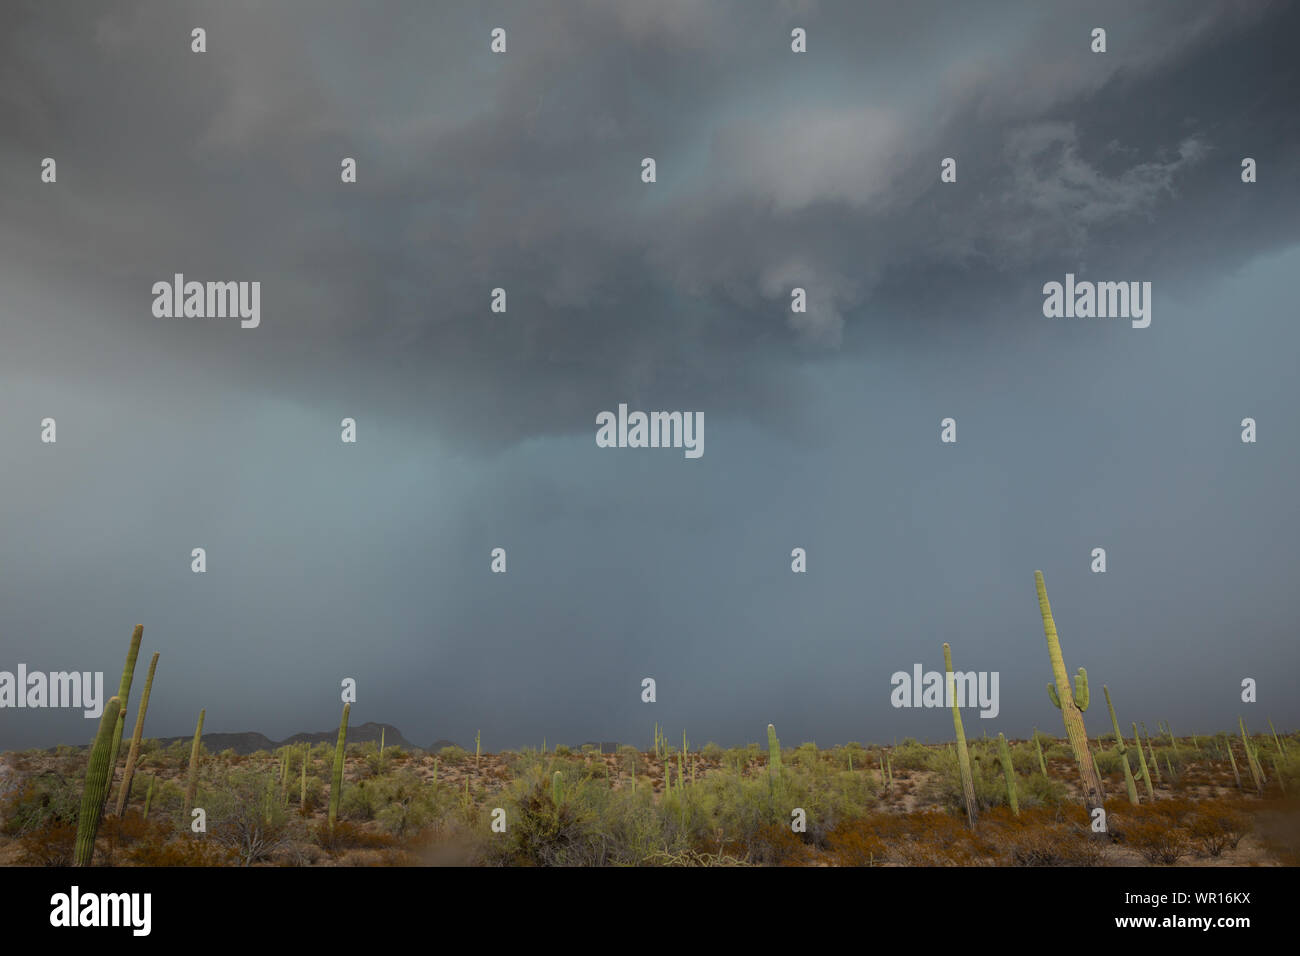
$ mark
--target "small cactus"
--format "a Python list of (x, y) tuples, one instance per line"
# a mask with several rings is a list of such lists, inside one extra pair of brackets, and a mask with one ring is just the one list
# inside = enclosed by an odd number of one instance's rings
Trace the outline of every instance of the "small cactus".
[(122, 707), (120, 697), (112, 697), (101, 716), (98, 732), (91, 749), (83, 793), (75, 845), (74, 866), (90, 866), (93, 857), (95, 842), (112, 773), (110, 758), (113, 739)]
[(1036, 726), (1033, 730), (1033, 737), (1042, 774), (1046, 779), (1048, 775), (1047, 767), (1038, 734)]
[(198, 774), (202, 732), (205, 716), (205, 710), (201, 710), (193, 739), (184, 804), (183, 816), (188, 823), (197, 793)]
[(554, 804), (558, 807), (562, 805), (564, 801), (563, 784), (563, 779), (560, 771), (556, 770), (553, 774), (552, 781), (552, 796)]
[(779, 741), (773, 724), (769, 723), (767, 728), (767, 732), (769, 755), (769, 775), (776, 775), (780, 773), (781, 767), (781, 750)]

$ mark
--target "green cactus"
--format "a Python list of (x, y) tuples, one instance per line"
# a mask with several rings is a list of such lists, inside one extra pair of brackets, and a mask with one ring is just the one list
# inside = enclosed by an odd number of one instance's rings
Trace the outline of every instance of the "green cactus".
[(192, 745), (188, 774), (187, 787), (184, 802), (183, 816), (185, 823), (189, 823), (197, 792), (198, 776), (202, 730), (205, 717), (205, 709), (201, 709)]
[(1047, 767), (1036, 727), (1033, 728), (1033, 737), (1042, 774), (1046, 779), (1048, 775)]
[(1284, 779), (1279, 762), (1279, 755), (1275, 753), (1270, 756), (1275, 772), (1275, 776), (1283, 794), (1287, 793)]
[(558, 807), (564, 803), (563, 782), (561, 772), (557, 770), (553, 773), (552, 782), (552, 796), (554, 804)]
[(1232, 749), (1230, 741), (1225, 732), (1223, 736), (1225, 746), (1232, 768), (1237, 788), (1242, 790), (1242, 782)]
[(773, 724), (769, 723), (767, 728), (767, 732), (769, 755), (769, 776), (779, 775), (781, 768), (781, 750), (779, 741)]
[(481, 753), (481, 731), (476, 729), (475, 741), (476, 745), (475, 760), (475, 772), (478, 773)]
[(140, 703), (136, 721), (121, 784), (119, 786), (118, 799), (114, 815), (121, 817), (129, 797), (135, 768), (138, 760), (143, 728), (159, 653), (155, 652), (152, 657)]
[(1287, 752), (1285, 746), (1277, 734), (1270, 718), (1267, 722), (1268, 722), (1271, 734), (1272, 734), (1278, 753), (1285, 756)]
[(307, 785), (307, 772), (310, 755), (310, 743), (305, 743), (301, 769), (300, 794), (300, 808), (305, 809), (306, 805)]
[(1248, 767), (1257, 791), (1261, 796), (1264, 791), (1264, 778), (1246, 729), (1243, 719), (1239, 715), (1239, 724), (1244, 750), (1247, 760)]
[(337, 741), (332, 774), (330, 800), (328, 812), (328, 826), (331, 833), (334, 828), (341, 799), (345, 758), (346, 738), (350, 708), (350, 703), (345, 703), (343, 708)]
[(678, 764), (679, 774), (678, 772), (679, 789), (683, 788), (685, 783), (685, 777), (684, 754), (683, 750), (678, 752)]
[(1130, 802), (1134, 806), (1140, 805), (1136, 784), (1129, 761), (1127, 750), (1107, 686), (1103, 683), (1103, 691), (1106, 700), (1116, 742), (1117, 750), (1121, 758), (1125, 777), (1126, 788)]
[(1155, 773), (1155, 779), (1157, 783), (1162, 783), (1163, 781), (1158, 762), (1151, 739), (1144, 722), (1141, 722), (1141, 728), (1145, 739), (1151, 766)]
[(155, 780), (155, 779), (151, 774), (150, 778), (143, 809), (142, 819), (147, 822)]
[(955, 691), (951, 651), (949, 643), (944, 642), (943, 649), (945, 668), (945, 688), (951, 702), (963, 791), (969, 826), (974, 830), (977, 820), (977, 807), (971, 765), (965, 734)]
[(142, 626), (138, 625), (134, 629), (130, 643), (118, 694), (121, 704), (117, 727), (114, 732), (114, 737), (110, 752), (109, 775), (109, 783), (111, 787), (112, 776), (116, 768), (128, 705), (130, 687), (132, 683), (134, 670), (142, 638)]
[(1003, 733), (998, 733), (999, 756), (1003, 768), (1008, 794), (1008, 802), (1014, 815), (1018, 817), (1018, 801), (1014, 770), (1009, 746)]
[[(1080, 712), (1086, 712), (1090, 701), (1089, 688), (1086, 669), (1080, 666), (1074, 680), (1074, 701)], [(1047, 688), (1050, 700), (1057, 709), (1061, 709), (1061, 702), (1054, 682), (1048, 684)]]
[(1164, 727), (1166, 734), (1169, 738), (1174, 754), (1178, 755), (1178, 748), (1176, 739), (1172, 733), (1171, 724), (1166, 720)]
[(113, 769), (109, 763), (113, 739), (122, 707), (120, 698), (112, 697), (102, 713), (97, 735), (91, 749), (85, 781), (75, 844), (74, 866), (90, 866), (93, 857), (96, 837), (99, 827)]
[(1069, 741), (1079, 769), (1085, 805), (1091, 816), (1093, 810), (1104, 807), (1104, 792), (1100, 776), (1087, 745), (1087, 735), (1081, 712), (1088, 702), (1087, 672), (1081, 667), (1075, 681), (1080, 694), (1082, 706), (1072, 697), (1055, 624), (1041, 571), (1035, 571), (1036, 589), (1055, 682), (1051, 694), (1053, 701), (1061, 710)]

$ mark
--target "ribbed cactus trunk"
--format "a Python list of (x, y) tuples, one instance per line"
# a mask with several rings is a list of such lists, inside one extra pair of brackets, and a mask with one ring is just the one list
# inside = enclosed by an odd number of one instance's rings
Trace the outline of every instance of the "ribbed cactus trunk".
[(1285, 745), (1278, 736), (1270, 718), (1267, 722), (1268, 722), (1272, 736), (1273, 736), (1278, 753), (1285, 757), (1287, 753)]
[(769, 754), (769, 774), (774, 776), (779, 774), (781, 769), (781, 750), (779, 741), (773, 724), (769, 723), (767, 730), (767, 734)]
[(1018, 800), (1014, 770), (1009, 746), (1003, 733), (998, 733), (999, 758), (1002, 765), (1008, 793), (1008, 802), (1014, 815), (1018, 817)]
[[(1059, 639), (1041, 571), (1035, 571), (1036, 589), (1055, 683), (1053, 701), (1059, 703), (1069, 742), (1079, 768), (1081, 784), (1085, 805), (1090, 815), (1096, 808), (1104, 808), (1104, 792), (1100, 776), (1088, 747), (1081, 707), (1075, 702), (1060, 646)], [(1086, 707), (1086, 673), (1081, 671), (1082, 680), (1080, 689), (1085, 693), (1082, 706)]]
[(341, 798), (345, 757), (345, 749), (347, 729), (350, 710), (350, 703), (345, 703), (342, 713), (334, 760), (328, 817), (328, 824), (330, 831), (334, 829)]
[(142, 625), (137, 625), (133, 631), (121, 680), (118, 694), (121, 704), (117, 725), (115, 729), (109, 757), (109, 783), (111, 787), (112, 776), (115, 771), (128, 707), (129, 693), (133, 679), (134, 670), (142, 638)]
[(971, 764), (963, 725), (956, 697), (950, 644), (944, 642), (943, 647), (945, 670), (945, 688), (951, 702), (961, 779), (969, 826), (974, 830), (977, 820), (977, 806)]
[[(558, 807), (562, 805), (564, 800), (563, 785), (563, 780), (561, 772), (557, 770), (553, 773), (552, 782), (552, 797), (554, 804)], [(666, 770), (668, 766), (666, 763)]]
[(91, 749), (83, 793), (74, 852), (74, 866), (89, 866), (92, 862), (96, 838), (112, 774), (110, 759), (113, 738), (121, 711), (121, 699), (113, 696), (107, 704), (101, 717), (97, 735)]
[(138, 760), (143, 728), (159, 653), (155, 652), (152, 657), (139, 707), (130, 748), (121, 783), (115, 813), (120, 817), (129, 798), (134, 772)]
[(205, 716), (205, 709), (201, 709), (192, 745), (188, 774), (188, 779), (184, 802), (184, 808), (183, 812), (184, 822), (188, 824), (196, 797), (202, 732)]
[(1118, 752), (1121, 758), (1125, 777), (1126, 788), (1130, 802), (1134, 806), (1139, 805), (1139, 799), (1136, 784), (1129, 761), (1127, 750), (1107, 686), (1103, 684), (1103, 690), (1112, 724)]
[(1046, 778), (1048, 774), (1044, 756), (1038, 734), (1036, 726), (1033, 730), (1033, 737), (1036, 749), (1042, 775)]
[(1237, 789), (1242, 790), (1242, 783), (1240, 775), (1231, 746), (1231, 742), (1226, 733), (1223, 736), (1224, 745), (1233, 771)]

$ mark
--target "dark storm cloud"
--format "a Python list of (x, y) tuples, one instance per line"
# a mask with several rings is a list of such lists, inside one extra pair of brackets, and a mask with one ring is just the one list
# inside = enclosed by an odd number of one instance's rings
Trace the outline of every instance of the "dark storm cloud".
[[(1289, 102), (1259, 91), (1284, 88), (1295, 59), (1281, 57), (1293, 10), (1229, 4), (1102, 5), (1047, 14), (1029, 3), (960, 10), (948, 5), (661, 4), (558, 2), (532, 5), (131, 5), (107, 11), (33, 5), (22, 8), (3, 48), (4, 173), (30, 184), (3, 199), (6, 258), (50, 282), (96, 288), (98, 310), (90, 337), (128, 338), (135, 355), (163, 352), (194, 374), (315, 403), (339, 394), (372, 412), (410, 417), (460, 442), (490, 444), (587, 427), (595, 412), (622, 398), (753, 415), (790, 404), (780, 391), (764, 400), (766, 361), (841, 349), (848, 329), (892, 323), (907, 291), (962, 276), (962, 288), (928, 310), (912, 300), (913, 327), (960, 306), (970, 315), (1069, 269), (1142, 261), (1160, 268), (1228, 250), (1235, 261), (1295, 237), (1292, 185), (1277, 182), (1299, 139)], [(152, 320), (148, 287), (178, 270), (193, 278), (262, 279), (264, 328), (241, 336), (208, 322)], [(1233, 167), (1254, 146), (1269, 146), (1262, 182), (1243, 206)], [(1263, 42), (1268, 52), (1207, 72), (1217, 49)], [(61, 161), (59, 191), (42, 191), (31, 172), (47, 153)], [(813, 53), (797, 58), (787, 50), (791, 25), (807, 26)], [(510, 53), (491, 57), (487, 33), (496, 24), (509, 29)], [(1109, 53), (1087, 51), (1090, 26), (1110, 24)], [(958, 157), (959, 186), (937, 183), (939, 158)], [(507, 316), (488, 313), (488, 292), (500, 285), (511, 295)], [(341, 156), (358, 157), (360, 183), (338, 183)], [(809, 288), (809, 313), (790, 315), (789, 288)], [(206, 26), (210, 52), (189, 53), (189, 28)], [(659, 183), (639, 183), (639, 160), (657, 158)], [(1271, 130), (1268, 144), (1244, 130)]]

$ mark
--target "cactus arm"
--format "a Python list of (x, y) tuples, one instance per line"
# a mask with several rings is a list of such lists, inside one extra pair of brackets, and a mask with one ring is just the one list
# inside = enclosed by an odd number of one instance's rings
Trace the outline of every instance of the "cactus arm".
[(1047, 685), (1048, 694), (1051, 702), (1058, 710), (1061, 709), (1061, 703), (1054, 683), (1050, 682)]
[(1081, 712), (1086, 712), (1088, 708), (1090, 699), (1087, 673), (1085, 667), (1079, 667), (1075, 679), (1075, 702)]

